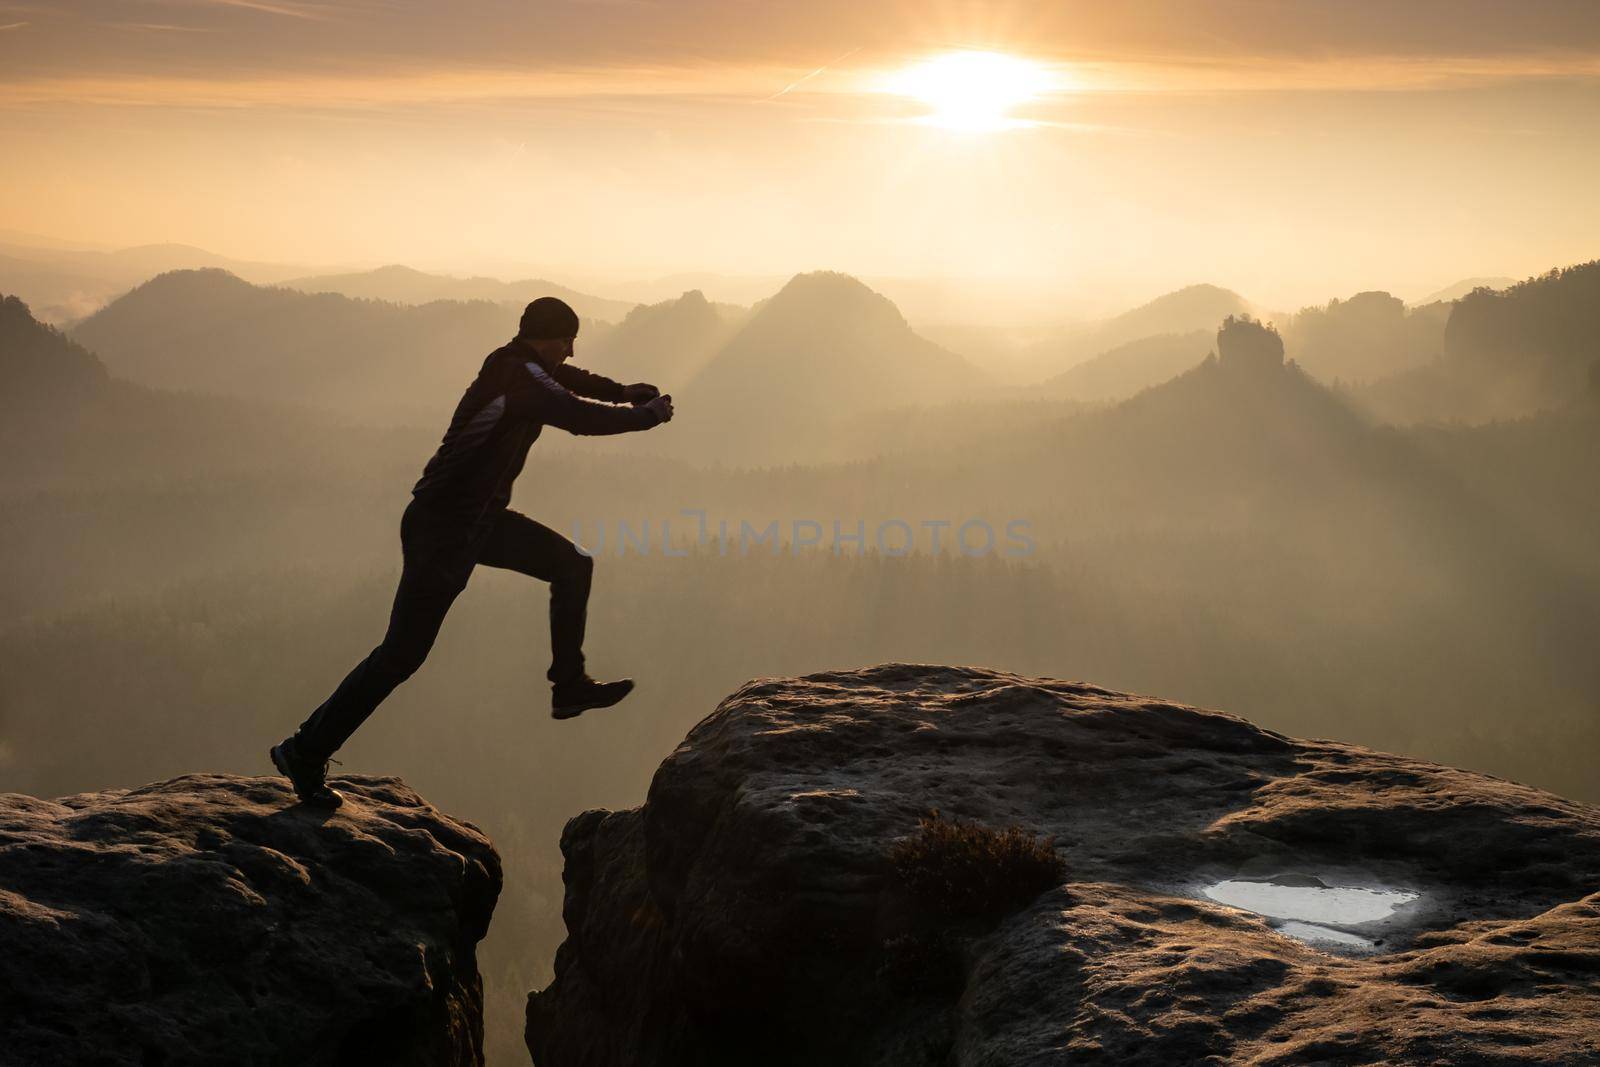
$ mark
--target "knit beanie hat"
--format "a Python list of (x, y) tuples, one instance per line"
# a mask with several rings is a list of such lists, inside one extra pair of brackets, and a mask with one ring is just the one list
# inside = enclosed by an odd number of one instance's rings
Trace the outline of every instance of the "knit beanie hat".
[(580, 323), (579, 317), (571, 307), (559, 298), (547, 296), (536, 299), (527, 305), (521, 317), (518, 337), (528, 340), (558, 340), (576, 336)]

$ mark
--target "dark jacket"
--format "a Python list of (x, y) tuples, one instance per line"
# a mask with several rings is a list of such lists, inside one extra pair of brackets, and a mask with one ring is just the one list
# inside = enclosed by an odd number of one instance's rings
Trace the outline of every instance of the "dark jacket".
[(547, 370), (527, 346), (514, 341), (491, 353), (459, 402), (447, 432), (412, 491), (415, 498), (435, 514), (477, 523), (492, 518), (509, 504), (513, 482), (523, 467), (529, 449), (546, 424), (577, 434), (602, 435), (649, 429), (659, 421), (652, 409), (620, 405), (623, 386), (609, 378), (566, 364)]

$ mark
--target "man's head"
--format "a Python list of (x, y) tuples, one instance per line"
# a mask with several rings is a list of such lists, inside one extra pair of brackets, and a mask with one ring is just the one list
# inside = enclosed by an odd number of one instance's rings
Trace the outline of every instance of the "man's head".
[(537, 299), (527, 305), (521, 317), (518, 339), (528, 344), (545, 360), (558, 364), (571, 357), (572, 342), (579, 330), (580, 321), (574, 310), (563, 301), (555, 297), (546, 296)]

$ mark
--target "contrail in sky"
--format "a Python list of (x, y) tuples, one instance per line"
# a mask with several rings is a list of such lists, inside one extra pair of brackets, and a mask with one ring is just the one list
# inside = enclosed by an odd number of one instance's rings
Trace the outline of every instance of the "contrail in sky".
[(813, 70), (786, 86), (781, 90), (762, 100), (762, 102), (769, 102), (785, 95), (803, 83), (821, 74), (830, 67), (855, 54), (861, 50), (861, 45), (844, 53), (825, 64)]

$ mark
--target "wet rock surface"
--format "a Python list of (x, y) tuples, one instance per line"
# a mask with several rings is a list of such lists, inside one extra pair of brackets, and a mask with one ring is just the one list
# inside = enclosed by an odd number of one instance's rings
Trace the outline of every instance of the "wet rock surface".
[(191, 775), (135, 789), (88, 793), (52, 800), (0, 793), (0, 1064), (481, 1064), (483, 995), (474, 955), (500, 890), (500, 862), (484, 834), (435, 810), (396, 778), (345, 777), (337, 782), (347, 802), (332, 814), (297, 806), (282, 779)]
[[(1232, 716), (1077, 684), (974, 669), (899, 664), (750, 683), (724, 701), (661, 766), (641, 809), (581, 814), (564, 831), (567, 933), (550, 987), (529, 997), (527, 1040), (539, 1067), (624, 1064), (909, 1064), (1018, 1065), (1068, 1063), (1600, 1063), (1600, 811), (1504, 780), (1348, 745), (1284, 737)], [(951, 817), (1051, 834), (1065, 862), (1065, 881), (996, 924), (930, 924), (896, 880), (887, 856), (932, 807)], [(1333, 924), (1376, 946), (1359, 952), (1288, 936), (1283, 921), (1207, 900), (1204, 888), (1229, 879), (1384, 888), (1417, 894), (1377, 922)]]

